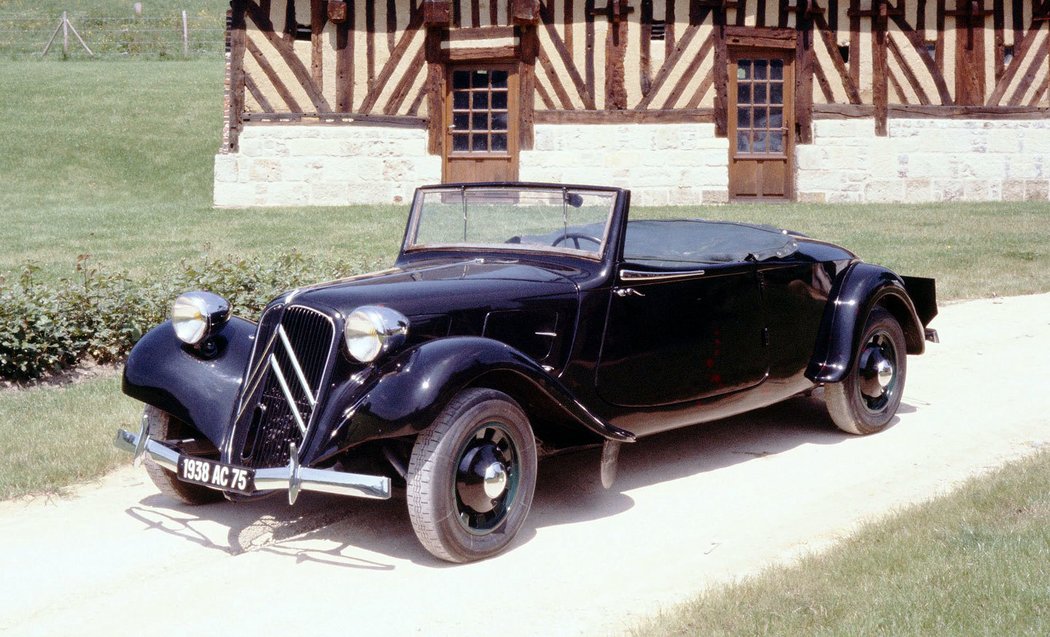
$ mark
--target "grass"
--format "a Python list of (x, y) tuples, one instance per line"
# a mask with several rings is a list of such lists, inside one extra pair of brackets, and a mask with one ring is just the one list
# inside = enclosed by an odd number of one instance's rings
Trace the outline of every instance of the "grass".
[(77, 255), (89, 254), (96, 263), (142, 276), (162, 276), (170, 263), (208, 251), (217, 255), (259, 256), (296, 249), (311, 257), (365, 255), (388, 263), (396, 253), (405, 220), (404, 207), (217, 210), (211, 207), (212, 159), (219, 146), (222, 123), (222, 63), (211, 59), (173, 63), (134, 61), (101, 64), (0, 62), (0, 84), (19, 99), (0, 100), (0, 114), (5, 130), (0, 140), (0, 215), (0, 273), (12, 274), (28, 260), (39, 265), (46, 280), (72, 275)]
[(633, 628), (636, 635), (1044, 635), (1050, 633), (1050, 526), (1050, 451), (1009, 465), (988, 476), (972, 479), (954, 493), (870, 524), (827, 553), (804, 558), (795, 565), (770, 569), (760, 576), (711, 591)]
[(0, 499), (8, 499), (30, 493), (53, 493), (70, 484), (96, 478), (117, 467), (128, 462), (127, 454), (117, 451), (111, 443), (117, 427), (136, 429), (142, 405), (120, 393), (120, 377), (113, 373), (105, 377), (93, 379), (59, 388), (41, 387), (25, 390), (0, 390)]

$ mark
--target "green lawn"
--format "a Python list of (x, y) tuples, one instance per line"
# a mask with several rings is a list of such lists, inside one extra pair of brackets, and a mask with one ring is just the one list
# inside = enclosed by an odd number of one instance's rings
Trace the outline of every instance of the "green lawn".
[(903, 511), (881, 521), (871, 523), (827, 553), (804, 558), (795, 565), (771, 569), (757, 577), (711, 591), (634, 627), (635, 635), (911, 635), (1050, 635), (1050, 480), (1050, 452), (1045, 452), (971, 481), (951, 495)]
[(111, 371), (107, 376), (60, 388), (42, 387), (20, 391), (0, 390), (0, 500), (31, 493), (57, 493), (66, 485), (96, 478), (129, 461), (127, 454), (118, 451), (112, 444), (117, 426), (137, 430), (142, 405), (120, 393), (120, 377)]

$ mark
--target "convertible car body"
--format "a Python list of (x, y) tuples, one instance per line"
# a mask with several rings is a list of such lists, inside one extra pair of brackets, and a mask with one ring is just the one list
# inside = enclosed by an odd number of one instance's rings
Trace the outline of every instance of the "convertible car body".
[(284, 491), (292, 503), (302, 489), (373, 498), (391, 498), (393, 485), (403, 485), (413, 527), (425, 547), (439, 558), (462, 563), (503, 551), (523, 523), (531, 505), (539, 456), (602, 444), (601, 479), (611, 484), (620, 445), (654, 433), (757, 409), (823, 385), (833, 423), (853, 434), (875, 433), (890, 424), (904, 391), (908, 354), (920, 354), (935, 333), (926, 327), (937, 312), (933, 280), (904, 277), (861, 261), (847, 249), (775, 228), (688, 219), (631, 218), (629, 190), (527, 183), (425, 186), (415, 194), (400, 255), (389, 270), (293, 290), (273, 299), (256, 322), (234, 316), (221, 296), (193, 291), (176, 299), (171, 320), (150, 331), (134, 348), (125, 367), (123, 391), (146, 404), (140, 432), (119, 431), (116, 444), (134, 453), (163, 492), (187, 503), (243, 499)]

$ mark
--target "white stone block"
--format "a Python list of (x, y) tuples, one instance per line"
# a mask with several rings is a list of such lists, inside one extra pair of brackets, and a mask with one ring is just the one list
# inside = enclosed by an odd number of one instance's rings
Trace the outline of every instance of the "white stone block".
[(216, 183), (213, 192), (213, 204), (218, 207), (246, 207), (254, 204), (255, 196), (255, 185), (250, 183), (236, 183), (224, 182), (222, 183)]
[(238, 181), (238, 156), (231, 154), (217, 154), (214, 158), (214, 181), (217, 183), (229, 183)]

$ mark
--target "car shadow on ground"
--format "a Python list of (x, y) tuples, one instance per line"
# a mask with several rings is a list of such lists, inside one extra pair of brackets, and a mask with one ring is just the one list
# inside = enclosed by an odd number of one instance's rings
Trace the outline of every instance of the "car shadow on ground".
[[(542, 459), (532, 511), (512, 546), (528, 544), (540, 528), (584, 522), (625, 513), (635, 505), (628, 493), (640, 488), (722, 469), (744, 462), (779, 454), (803, 445), (838, 445), (857, 437), (836, 430), (821, 399), (813, 397), (798, 397), (782, 403), (735, 417), (658, 434), (622, 447), (617, 480), (610, 490), (604, 489), (599, 478), (600, 450), (596, 448)], [(298, 562), (313, 562), (353, 568), (390, 570), (396, 567), (381, 558), (385, 556), (433, 567), (449, 566), (428, 554), (416, 540), (405, 506), (403, 488), (387, 501), (364, 500), (304, 492), (293, 507), (280, 494), (261, 500), (194, 507), (179, 505), (158, 494), (145, 497), (139, 505), (128, 508), (127, 513), (149, 529), (158, 530), (210, 549), (236, 554), (258, 550), (284, 555)], [(899, 413), (914, 413), (916, 407), (902, 403)]]

